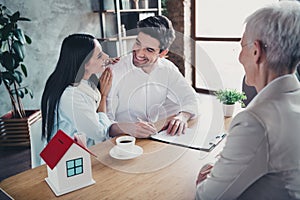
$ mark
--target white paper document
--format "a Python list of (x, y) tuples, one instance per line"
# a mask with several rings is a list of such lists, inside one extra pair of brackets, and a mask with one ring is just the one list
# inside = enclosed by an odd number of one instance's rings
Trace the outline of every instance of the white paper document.
[(152, 139), (164, 142), (186, 147), (205, 151), (209, 151), (213, 149), (226, 135), (224, 128), (224, 118), (222, 108), (218, 102), (214, 99), (208, 101), (201, 101), (200, 104), (199, 109), (201, 113), (198, 117), (197, 124), (193, 125), (192, 127), (185, 130), (185, 134), (178, 135), (172, 136), (166, 133), (166, 130), (160, 132), (155, 135), (151, 136)]
[(221, 132), (218, 134), (211, 134), (215, 136), (213, 137), (209, 137), (209, 139), (203, 135), (199, 131), (198, 133), (193, 131), (193, 129), (187, 128), (184, 134), (172, 136), (166, 133), (166, 130), (160, 132), (155, 135), (151, 136), (152, 139), (164, 142), (173, 144), (190, 148), (199, 150), (208, 151), (212, 150), (226, 135), (226, 133), (225, 132)]

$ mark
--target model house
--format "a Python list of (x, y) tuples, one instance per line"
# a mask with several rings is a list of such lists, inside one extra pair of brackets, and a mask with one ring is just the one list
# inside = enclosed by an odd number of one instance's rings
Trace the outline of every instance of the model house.
[[(0, 0), (0, 199), (84, 199), (161, 199), (165, 200), (190, 199), (300, 199), (300, 18), (300, 0), (232, 0), (226, 1), (204, 0), (29, 0)], [(136, 141), (126, 139), (121, 136), (134, 136)], [(234, 102), (241, 97), (242, 101)]]
[(91, 163), (90, 154), (92, 154), (87, 148), (78, 143), (73, 139), (63, 132), (64, 131), (59, 130), (44, 149), (40, 155), (47, 165), (48, 176), (45, 180), (55, 194), (57, 196), (88, 186), (95, 183), (92, 177)]

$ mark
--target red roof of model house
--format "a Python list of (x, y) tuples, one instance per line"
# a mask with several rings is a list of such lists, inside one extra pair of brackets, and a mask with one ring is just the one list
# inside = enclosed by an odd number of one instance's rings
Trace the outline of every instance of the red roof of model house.
[(61, 130), (59, 130), (50, 141), (40, 154), (40, 155), (46, 163), (51, 169), (53, 169), (61, 159), (71, 146), (74, 143), (82, 148), (86, 151), (95, 156), (92, 152), (90, 152), (87, 148), (83, 146), (78, 143), (73, 139)]

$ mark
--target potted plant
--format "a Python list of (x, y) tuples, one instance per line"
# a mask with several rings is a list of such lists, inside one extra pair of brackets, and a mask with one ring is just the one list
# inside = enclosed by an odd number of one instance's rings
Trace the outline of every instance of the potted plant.
[(31, 44), (31, 40), (29, 36), (25, 34), (22, 29), (17, 24), (22, 21), (31, 21), (27, 18), (21, 17), (19, 10), (11, 15), (10, 12), (4, 5), (0, 4), (0, 85), (5, 88), (9, 95), (12, 107), (11, 111), (0, 118), (0, 146), (10, 146), (15, 145), (22, 146), (30, 144), (30, 137), (29, 133), (31, 124), (41, 118), (41, 114), (39, 110), (35, 110), (25, 111), (22, 104), (21, 99), (26, 95), (33, 96), (31, 91), (27, 86), (23, 86), (22, 84), (24, 77), (27, 77), (27, 70), (24, 63), (25, 51), (25, 44)]
[(227, 117), (231, 117), (233, 113), (235, 105), (236, 102), (241, 103), (242, 107), (244, 107), (243, 99), (244, 101), (246, 98), (246, 96), (244, 92), (240, 92), (235, 89), (221, 89), (217, 91), (216, 90), (215, 94), (217, 98), (223, 105), (224, 116)]

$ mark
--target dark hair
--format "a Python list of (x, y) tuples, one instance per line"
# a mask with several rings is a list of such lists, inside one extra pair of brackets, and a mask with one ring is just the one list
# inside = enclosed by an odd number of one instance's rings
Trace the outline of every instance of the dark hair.
[(51, 133), (53, 129), (55, 109), (58, 109), (58, 105), (62, 94), (67, 87), (76, 83), (79, 83), (83, 77), (84, 73), (84, 65), (90, 58), (95, 48), (94, 39), (96, 39), (92, 36), (87, 34), (74, 34), (70, 35), (64, 39), (61, 47), (61, 51), (59, 57), (56, 67), (54, 71), (50, 76), (47, 81), (45, 87), (42, 97), (41, 107), (42, 115), (42, 139), (47, 139), (48, 143), (51, 138)]
[(173, 28), (172, 23), (167, 17), (163, 16), (151, 16), (143, 20), (139, 21), (137, 25), (138, 31), (139, 32), (137, 33), (142, 32), (156, 39), (160, 42), (160, 49), (161, 51), (169, 48), (175, 39), (175, 32)]

